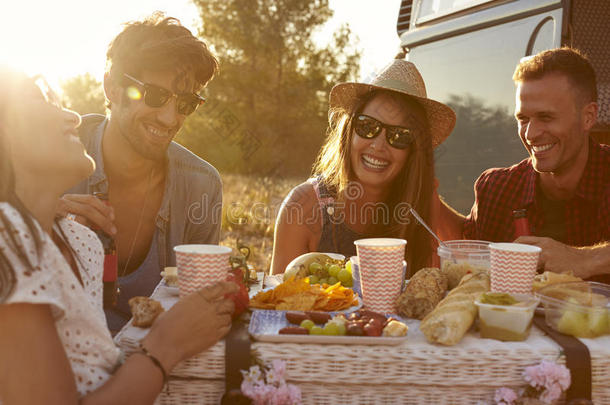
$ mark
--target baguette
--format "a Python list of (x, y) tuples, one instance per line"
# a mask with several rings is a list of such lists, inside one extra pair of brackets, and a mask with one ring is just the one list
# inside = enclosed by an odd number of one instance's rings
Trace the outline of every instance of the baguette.
[(438, 304), (436, 308), (423, 319), (420, 325), (420, 329), (429, 342), (438, 343), (445, 345), (453, 345), (457, 344), (472, 325), (477, 315), (477, 308), (474, 301), (479, 295), (489, 290), (490, 286), (489, 275), (483, 271), (475, 274), (468, 274), (462, 278), (459, 285), (454, 289)]

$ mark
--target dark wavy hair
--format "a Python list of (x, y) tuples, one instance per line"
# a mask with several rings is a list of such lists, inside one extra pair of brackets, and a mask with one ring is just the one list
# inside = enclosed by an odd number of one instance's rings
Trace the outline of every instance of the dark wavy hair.
[(133, 21), (126, 23), (124, 28), (110, 43), (107, 52), (106, 70), (112, 80), (119, 84), (123, 82), (122, 77), (124, 73), (139, 76), (144, 70), (153, 71), (173, 70), (177, 69), (193, 73), (197, 91), (201, 90), (213, 77), (218, 72), (219, 66), (218, 61), (204, 42), (196, 37), (175, 18), (167, 17), (161, 12), (156, 12), (141, 21)]
[[(12, 164), (9, 143), (5, 125), (7, 121), (8, 108), (15, 98), (22, 96), (27, 86), (35, 86), (34, 79), (6, 67), (0, 67), (0, 86), (3, 90), (0, 96), (0, 202), (7, 202), (19, 212), (33, 239), (38, 253), (40, 253), (42, 242), (42, 236), (32, 215), (19, 199), (15, 190), (15, 175)], [(33, 271), (35, 266), (29, 259), (22, 245), (15, 240), (16, 231), (15, 227), (2, 210), (0, 210), (0, 238), (6, 241), (8, 249), (14, 252), (24, 265)], [(15, 270), (3, 250), (0, 249), (0, 303), (4, 302), (13, 292), (16, 280)]]
[[(424, 136), (416, 138), (414, 145), (409, 147), (404, 167), (389, 187), (390, 191), (388, 199), (382, 202), (388, 206), (390, 222), (384, 229), (373, 230), (372, 236), (390, 236), (409, 240), (404, 259), (408, 262), (408, 278), (418, 269), (430, 265), (434, 249), (434, 243), (428, 233), (413, 220), (405, 221), (407, 214), (401, 208), (400, 219), (396, 214), (398, 209), (406, 203), (414, 208), (424, 220), (430, 223), (430, 210), (434, 184), (434, 163), (431, 139), (428, 126)], [(381, 91), (374, 91), (366, 94), (349, 109), (340, 108), (330, 112), (329, 119), (330, 123), (325, 144), (323, 145), (314, 165), (312, 175), (321, 177), (328, 188), (335, 191), (337, 198), (341, 198), (350, 181), (355, 181), (351, 161), (351, 145), (354, 134), (353, 122), (372, 98)], [(394, 97), (398, 97), (402, 104), (426, 117), (425, 111), (415, 100), (406, 96), (391, 93)]]

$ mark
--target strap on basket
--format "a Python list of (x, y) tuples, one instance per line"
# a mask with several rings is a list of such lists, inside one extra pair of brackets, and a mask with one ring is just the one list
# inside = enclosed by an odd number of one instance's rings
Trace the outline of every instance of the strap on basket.
[(592, 388), (591, 365), (591, 359), (588, 347), (577, 338), (556, 331), (547, 325), (543, 315), (536, 315), (534, 318), (534, 324), (543, 331), (558, 344), (561, 346), (566, 358), (566, 367), (570, 370), (571, 376), (571, 384), (566, 393), (567, 402), (575, 401), (576, 404), (581, 400), (591, 400)]
[(243, 377), (240, 370), (248, 370), (250, 366), (250, 338), (247, 329), (250, 314), (245, 312), (234, 320), (231, 329), (225, 339), (225, 393), (222, 398), (221, 405), (237, 404), (235, 405), (251, 404), (251, 399), (241, 394), (241, 385)]

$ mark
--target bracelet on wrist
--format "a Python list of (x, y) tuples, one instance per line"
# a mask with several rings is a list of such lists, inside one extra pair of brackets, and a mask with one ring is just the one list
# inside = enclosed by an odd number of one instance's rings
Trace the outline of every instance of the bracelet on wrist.
[(163, 378), (163, 384), (165, 387), (165, 383), (166, 385), (168, 379), (168, 375), (165, 370), (158, 358), (151, 354), (145, 346), (140, 342), (139, 346), (140, 350), (139, 354), (140, 353), (144, 355), (150, 359), (157, 368), (161, 371)]

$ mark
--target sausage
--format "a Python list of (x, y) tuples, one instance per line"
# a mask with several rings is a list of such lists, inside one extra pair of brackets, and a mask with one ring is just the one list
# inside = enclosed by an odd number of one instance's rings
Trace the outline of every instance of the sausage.
[(291, 323), (291, 324), (300, 325), (302, 321), (306, 319), (311, 319), (303, 312), (286, 312), (286, 317), (287, 321)]
[(322, 325), (329, 321), (331, 318), (330, 314), (326, 312), (312, 311), (305, 311), (305, 315), (310, 319), (316, 324), (322, 324)]
[(305, 335), (309, 334), (309, 332), (306, 328), (300, 327), (294, 327), (288, 326), (290, 327), (285, 327), (279, 330), (279, 334), (292, 334)]

